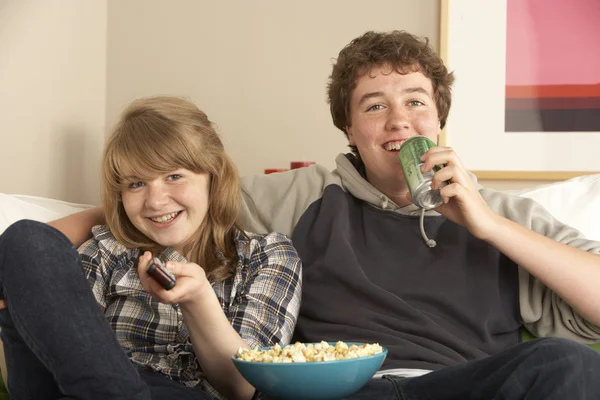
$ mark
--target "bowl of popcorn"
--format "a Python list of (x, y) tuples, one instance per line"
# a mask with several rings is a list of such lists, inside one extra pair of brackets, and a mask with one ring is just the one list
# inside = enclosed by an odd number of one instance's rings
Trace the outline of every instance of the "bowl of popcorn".
[(250, 349), (240, 349), (232, 358), (236, 367), (245, 379), (269, 399), (341, 399), (354, 393), (364, 386), (381, 366), (387, 354), (387, 349), (377, 344), (350, 342), (323, 342), (317, 343), (297, 343), (285, 346), (276, 345), (271, 347)]

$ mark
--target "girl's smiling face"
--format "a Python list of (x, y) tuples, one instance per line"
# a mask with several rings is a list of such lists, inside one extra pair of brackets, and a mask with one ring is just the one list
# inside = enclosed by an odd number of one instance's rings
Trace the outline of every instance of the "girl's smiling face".
[(186, 169), (178, 169), (171, 172), (147, 178), (134, 177), (127, 171), (123, 171), (124, 179), (122, 185), (121, 196), (124, 209), (127, 216), (131, 222), (140, 232), (160, 245), (183, 252), (184, 248), (197, 233), (208, 211), (209, 197), (210, 177), (208, 173), (196, 173)]

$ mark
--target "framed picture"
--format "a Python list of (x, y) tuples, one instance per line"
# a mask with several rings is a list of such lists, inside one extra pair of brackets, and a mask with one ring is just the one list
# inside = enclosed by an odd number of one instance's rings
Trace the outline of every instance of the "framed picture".
[(439, 141), (454, 148), (467, 168), (481, 179), (513, 179), (558, 180), (600, 172), (600, 44), (600, 1), (596, 0), (441, 0), (441, 54), (448, 68), (454, 72), (453, 102), (446, 128)]

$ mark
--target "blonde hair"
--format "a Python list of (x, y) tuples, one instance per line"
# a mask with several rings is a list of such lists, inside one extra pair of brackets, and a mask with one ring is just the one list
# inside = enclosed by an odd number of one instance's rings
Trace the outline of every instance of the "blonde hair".
[(238, 227), (235, 222), (240, 210), (240, 186), (237, 170), (228, 156), (220, 139), (208, 117), (191, 102), (175, 97), (152, 97), (136, 100), (124, 110), (105, 147), (103, 162), (102, 187), (102, 198), (107, 224), (116, 239), (128, 248), (137, 248), (159, 252), (163, 248), (138, 230), (127, 217), (121, 199), (122, 184), (124, 171), (144, 179), (163, 174), (182, 168), (198, 173), (208, 172), (210, 178), (208, 210), (204, 220), (191, 241), (184, 246), (185, 258), (203, 267), (211, 281), (219, 281), (234, 275), (238, 259), (234, 238)]

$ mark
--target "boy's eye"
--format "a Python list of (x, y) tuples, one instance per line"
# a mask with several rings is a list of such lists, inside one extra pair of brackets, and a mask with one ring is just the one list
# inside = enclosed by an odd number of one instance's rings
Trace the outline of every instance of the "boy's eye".
[(168, 176), (169, 180), (176, 181), (174, 180), (178, 180), (183, 177), (181, 176), (183, 175), (178, 174), (173, 174)]
[(413, 106), (417, 106), (424, 105), (424, 103), (418, 100), (413, 100), (409, 102), (409, 105)]
[(375, 104), (371, 106), (366, 110), (369, 111), (378, 110), (384, 107), (380, 104)]

